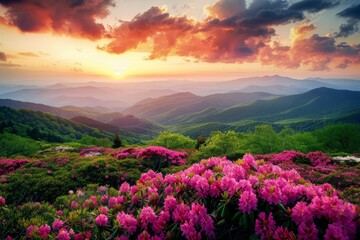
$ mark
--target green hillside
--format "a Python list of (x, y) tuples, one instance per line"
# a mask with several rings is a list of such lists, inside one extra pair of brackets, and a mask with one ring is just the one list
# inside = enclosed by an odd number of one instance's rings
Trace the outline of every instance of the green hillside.
[(0, 133), (8, 132), (9, 133), (13, 133), (24, 137), (28, 137), (37, 140), (42, 140), (50, 142), (65, 142), (74, 141), (80, 139), (86, 135), (97, 138), (112, 138), (113, 134), (86, 126), (60, 117), (44, 113), (27, 110), (17, 110), (6, 107), (0, 107)]
[(242, 105), (207, 114), (197, 114), (192, 117), (188, 116), (181, 121), (183, 123), (195, 123), (212, 122), (233, 123), (245, 120), (252, 120), (273, 123), (279, 121), (288, 119), (305, 118), (315, 120), (333, 118), (355, 113), (360, 110), (360, 92), (349, 91), (345, 90), (337, 90), (325, 88), (318, 88), (302, 94), (281, 97), (270, 100), (260, 100), (248, 105)]

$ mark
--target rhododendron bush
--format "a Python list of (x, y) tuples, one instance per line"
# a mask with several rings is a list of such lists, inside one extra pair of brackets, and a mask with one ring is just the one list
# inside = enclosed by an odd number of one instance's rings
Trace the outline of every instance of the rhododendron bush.
[[(0, 229), (0, 238), (25, 236), (30, 239), (199, 239), (239, 238), (250, 239), (356, 239), (358, 226), (359, 208), (355, 205), (345, 202), (339, 198), (338, 193), (329, 183), (317, 186), (305, 180), (294, 170), (284, 170), (279, 167), (263, 161), (255, 161), (253, 157), (247, 154), (242, 160), (235, 163), (223, 158), (211, 158), (192, 165), (185, 170), (177, 173), (164, 175), (151, 170), (142, 174), (134, 186), (125, 182), (116, 190), (102, 186), (95, 191), (85, 190), (70, 191), (68, 196), (58, 198), (53, 206), (49, 205), (42, 214), (25, 216), (24, 212), (29, 206), (16, 208), (6, 205), (6, 199), (0, 198), (0, 213), (3, 220)], [(31, 209), (42, 208), (41, 203), (31, 205)], [(14, 216), (23, 215), (22, 221), (14, 221)], [(149, 156), (145, 151), (144, 156)]]
[(144, 160), (143, 165), (150, 167), (157, 172), (160, 168), (168, 167), (170, 165), (178, 165), (178, 166), (186, 164), (185, 160), (189, 155), (185, 152), (179, 152), (167, 149), (167, 148), (156, 146), (150, 146), (146, 148), (124, 148), (113, 154), (114, 157), (118, 159), (131, 158), (135, 158)]

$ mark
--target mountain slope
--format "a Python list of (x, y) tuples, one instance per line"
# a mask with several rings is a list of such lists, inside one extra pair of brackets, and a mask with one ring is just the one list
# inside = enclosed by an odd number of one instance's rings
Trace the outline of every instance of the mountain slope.
[(39, 111), (66, 118), (70, 118), (81, 115), (84, 116), (88, 116), (94, 114), (90, 112), (76, 107), (69, 107), (59, 108), (46, 105), (42, 104), (33, 103), (29, 102), (25, 102), (7, 99), (0, 99), (0, 106), (10, 107), (11, 108), (19, 110), (22, 109), (37, 111)]
[(38, 140), (43, 140), (51, 142), (59, 142), (74, 141), (81, 138), (86, 135), (99, 138), (112, 138), (113, 134), (86, 126), (60, 117), (44, 113), (27, 110), (17, 110), (6, 107), (0, 107), (0, 119), (1, 131), (6, 132), (14, 133), (21, 136), (28, 137)]
[(260, 100), (248, 105), (232, 107), (218, 112), (194, 116), (193, 117), (189, 116), (179, 121), (185, 123), (200, 123), (205, 121), (210, 122), (220, 122), (227, 123), (236, 122), (247, 119), (260, 121), (273, 122), (286, 119), (307, 118), (317, 119), (344, 115), (349, 114), (353, 111), (357, 111), (360, 110), (360, 92), (349, 91), (345, 90), (337, 90), (326, 88), (318, 88), (302, 94), (280, 97), (276, 99), (268, 100)]
[(163, 124), (169, 124), (176, 123), (178, 118), (188, 114), (201, 112), (207, 109), (221, 109), (226, 108), (243, 103), (250, 102), (260, 99), (267, 99), (273, 96), (266, 93), (241, 93), (237, 92), (216, 94), (205, 96), (199, 96), (186, 92), (184, 93), (180, 93), (153, 99), (147, 99), (140, 102), (125, 110), (124, 113), (131, 114), (144, 118), (159, 122)]
[(113, 119), (107, 123), (111, 125), (134, 132), (140, 134), (152, 135), (156, 135), (161, 131), (166, 130), (161, 126), (153, 122), (143, 119), (138, 118), (132, 115), (128, 115), (123, 117)]

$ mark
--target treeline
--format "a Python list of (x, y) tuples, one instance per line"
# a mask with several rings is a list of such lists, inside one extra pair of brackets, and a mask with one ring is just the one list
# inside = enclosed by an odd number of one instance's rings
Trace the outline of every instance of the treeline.
[(269, 124), (263, 124), (255, 127), (255, 130), (251, 132), (236, 132), (232, 130), (223, 132), (218, 131), (214, 132), (207, 138), (203, 136), (198, 136), (195, 140), (182, 135), (168, 132), (163, 132), (155, 139), (147, 144), (162, 146), (172, 149), (183, 148), (194, 148), (199, 149), (198, 156), (202, 158), (213, 156), (227, 156), (235, 159), (248, 152), (255, 154), (263, 154), (280, 152), (285, 150), (293, 149), (304, 153), (318, 150), (330, 153), (353, 153), (360, 152), (360, 124), (340, 124), (330, 125), (312, 132), (295, 132), (292, 128), (286, 127), (279, 131), (275, 131), (273, 127)]
[(28, 138), (50, 142), (58, 142), (58, 143), (74, 141), (78, 140), (86, 136), (97, 138), (113, 138), (112, 134), (85, 126), (59, 117), (44, 113), (25, 110), (16, 110), (6, 107), (0, 107), (0, 134), (8, 133)]

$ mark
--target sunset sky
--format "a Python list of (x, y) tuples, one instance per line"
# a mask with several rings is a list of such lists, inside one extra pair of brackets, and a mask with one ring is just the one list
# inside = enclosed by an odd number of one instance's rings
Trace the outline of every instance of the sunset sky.
[(53, 81), (126, 81), (166, 79), (225, 80), (243, 77), (269, 75), (277, 74), (296, 78), (319, 77), (360, 79), (360, 3), (356, 0), (184, 0), (57, 0), (0, 0), (0, 82)]

